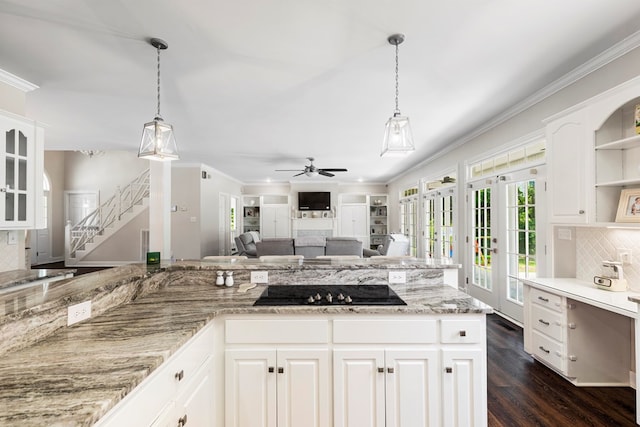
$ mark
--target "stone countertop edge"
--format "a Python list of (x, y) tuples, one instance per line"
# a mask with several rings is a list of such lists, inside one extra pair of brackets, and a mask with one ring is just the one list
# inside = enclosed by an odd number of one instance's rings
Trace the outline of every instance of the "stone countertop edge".
[(0, 272), (0, 289), (10, 288), (9, 287), (37, 281), (44, 281), (47, 279), (53, 279), (77, 273), (77, 269), (71, 268), (64, 268), (62, 269), (33, 269), (27, 270), (27, 269), (4, 271), (6, 272)]
[(140, 293), (138, 297), (78, 324), (60, 329), (52, 334), (26, 347), (4, 354), (0, 360), (0, 409), (0, 426), (7, 422), (28, 426), (49, 425), (53, 422), (63, 425), (91, 425), (103, 416), (210, 321), (224, 315), (241, 314), (306, 315), (319, 314), (456, 314), (467, 313), (484, 314), (493, 312), (491, 308), (460, 291), (447, 285), (419, 285), (409, 284), (391, 285), (408, 306), (371, 307), (367, 306), (333, 307), (253, 307), (253, 303), (266, 286), (259, 285), (245, 293), (238, 292), (237, 286), (228, 288), (212, 285), (208, 277), (199, 280), (198, 271), (188, 271), (178, 279), (171, 274), (147, 276), (145, 281), (155, 281), (155, 285), (145, 285), (154, 291)]

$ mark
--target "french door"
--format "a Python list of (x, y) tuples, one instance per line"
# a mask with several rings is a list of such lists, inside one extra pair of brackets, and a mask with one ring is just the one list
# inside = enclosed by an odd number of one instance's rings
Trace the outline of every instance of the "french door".
[(423, 256), (427, 259), (453, 260), (455, 255), (455, 242), (454, 217), (456, 210), (456, 205), (455, 188), (450, 188), (433, 190), (426, 193), (423, 198)]
[(502, 313), (519, 322), (523, 322), (523, 290), (522, 279), (536, 277), (544, 267), (544, 230), (540, 229), (544, 221), (544, 185), (543, 168), (537, 168), (520, 171), (470, 183), (467, 196), (468, 209), (470, 213), (469, 260), (467, 292)]

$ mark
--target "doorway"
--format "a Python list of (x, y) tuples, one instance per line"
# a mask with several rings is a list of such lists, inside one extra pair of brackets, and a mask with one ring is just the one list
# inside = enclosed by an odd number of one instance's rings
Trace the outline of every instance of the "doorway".
[(46, 226), (41, 229), (35, 229), (30, 232), (30, 259), (31, 265), (36, 265), (51, 262), (51, 231), (52, 223), (51, 194), (51, 185), (46, 171), (43, 175), (43, 197), (42, 210), (36, 214), (42, 216), (42, 223)]

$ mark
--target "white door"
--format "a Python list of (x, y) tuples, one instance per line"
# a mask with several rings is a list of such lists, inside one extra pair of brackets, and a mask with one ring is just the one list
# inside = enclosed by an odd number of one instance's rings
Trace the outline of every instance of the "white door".
[(486, 403), (477, 401), (476, 396), (486, 396), (486, 381), (481, 373), (486, 372), (482, 367), (483, 361), (483, 349), (469, 349), (467, 350), (443, 350), (442, 354), (443, 360), (443, 384), (442, 388), (443, 416), (442, 425), (454, 427), (463, 426), (487, 426), (487, 420)]
[(401, 231), (409, 240), (409, 255), (416, 257), (419, 257), (418, 250), (418, 197), (412, 197), (411, 198), (407, 198), (400, 201), (400, 213)]
[(494, 179), (481, 180), (471, 183), (468, 192), (468, 210), (470, 214), (469, 258), (470, 262), (467, 292), (518, 322), (523, 323), (523, 286), (520, 279), (536, 277), (544, 263), (544, 250), (545, 240), (545, 234), (541, 228), (544, 222), (544, 168), (540, 167), (502, 175)]
[(428, 259), (449, 260), (453, 261), (457, 255), (455, 227), (456, 222), (455, 217), (457, 206), (457, 201), (455, 188), (447, 188), (445, 189), (434, 190), (424, 194), (422, 207), (423, 213), (422, 221), (423, 227), (423, 239), (422, 256)]
[(290, 224), (289, 205), (263, 205), (261, 208), (261, 238), (275, 238), (290, 237)]
[(340, 236), (349, 237), (355, 237), (362, 241), (363, 241), (363, 246), (368, 247), (368, 226), (367, 222), (368, 218), (368, 207), (364, 204), (354, 204), (346, 205), (347, 204), (341, 206), (340, 217)]
[(441, 400), (440, 385), (440, 371), (439, 350), (387, 350), (385, 354), (386, 362), (386, 427), (416, 427), (437, 426), (441, 425), (439, 417)]
[(328, 350), (279, 350), (277, 352), (277, 414), (278, 427), (330, 427), (332, 422), (330, 408), (330, 363)]
[(334, 350), (333, 354), (334, 384), (334, 427), (385, 427), (385, 397), (384, 376), (384, 350), (371, 350)]
[(249, 350), (225, 350), (225, 427), (276, 427), (276, 350), (264, 350), (253, 349)]

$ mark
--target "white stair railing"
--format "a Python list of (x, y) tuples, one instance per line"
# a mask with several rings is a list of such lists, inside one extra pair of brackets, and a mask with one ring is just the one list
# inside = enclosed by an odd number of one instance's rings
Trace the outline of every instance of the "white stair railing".
[(123, 214), (132, 211), (134, 206), (141, 204), (144, 198), (149, 196), (149, 171), (148, 168), (123, 188), (118, 187), (117, 192), (100, 206), (89, 214), (75, 225), (67, 224), (67, 241), (66, 248), (68, 257), (75, 258), (77, 250), (83, 250), (86, 244), (92, 242), (95, 236), (104, 234), (104, 230), (121, 218)]

